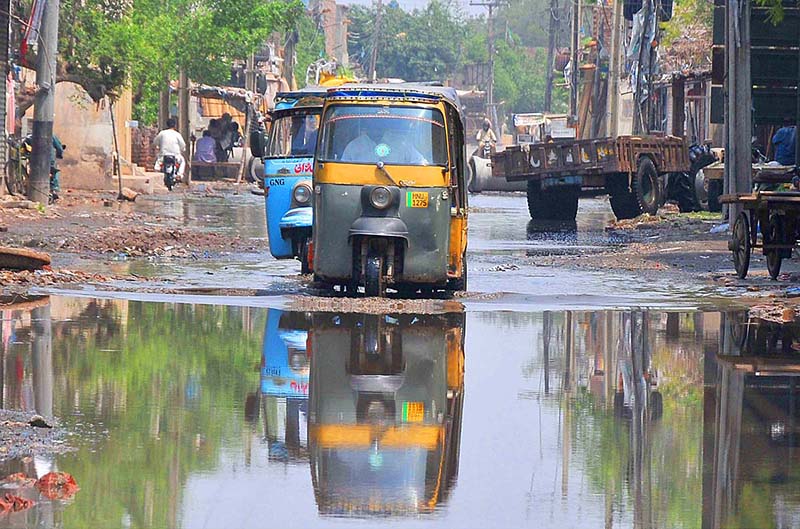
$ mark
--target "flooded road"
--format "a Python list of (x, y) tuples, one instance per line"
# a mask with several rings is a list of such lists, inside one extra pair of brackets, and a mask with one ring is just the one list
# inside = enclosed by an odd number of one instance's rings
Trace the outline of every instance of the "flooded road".
[(795, 469), (800, 441), (796, 354), (800, 341), (798, 328), (749, 323), (745, 313), (639, 310), (474, 311), (424, 315), (291, 312), (275, 309), (52, 296), (35, 307), (2, 308), (0, 380), (3, 408), (33, 410), (57, 418), (75, 452), (3, 461), (2, 475), (21, 471), (34, 478), (50, 470), (69, 472), (81, 488), (70, 502), (42, 499), (29, 511), (0, 516), (0, 527), (287, 527), (628, 527), (647, 528), (796, 527), (800, 518), (800, 477)]
[[(651, 274), (645, 280), (625, 270), (575, 268), (549, 264), (552, 255), (585, 255), (624, 248), (632, 236), (604, 229), (613, 216), (606, 198), (581, 200), (577, 220), (573, 225), (535, 223), (530, 221), (525, 198), (522, 194), (484, 194), (470, 196), (470, 220), (468, 250), (469, 292), (476, 294), (492, 294), (492, 303), (516, 308), (545, 302), (561, 306), (606, 307), (649, 306), (678, 303), (693, 306), (712, 302), (719, 298), (719, 292), (705, 281), (677, 281), (669, 270)], [(258, 252), (227, 252), (195, 255), (188, 259), (153, 258), (129, 259), (122, 255), (78, 256), (74, 254), (55, 256), (57, 266), (78, 268), (108, 275), (134, 274), (153, 281), (114, 282), (101, 288), (131, 291), (170, 289), (191, 291), (233, 289), (257, 291), (259, 295), (274, 297), (315, 293), (309, 288), (308, 279), (299, 275), (299, 262), (292, 260), (275, 260), (268, 252), (262, 197), (244, 194), (211, 198), (173, 195), (150, 197), (134, 206), (137, 210), (158, 215), (164, 225), (197, 226), (212, 232), (240, 238), (242, 244), (264, 249)]]

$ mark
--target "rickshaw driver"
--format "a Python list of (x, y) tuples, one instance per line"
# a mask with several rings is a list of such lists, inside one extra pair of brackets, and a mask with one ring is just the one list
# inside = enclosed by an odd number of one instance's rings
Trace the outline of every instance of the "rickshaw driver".
[(413, 122), (406, 123), (401, 119), (385, 119), (384, 133), (381, 139), (381, 143), (376, 149), (383, 145), (387, 146), (388, 154), (385, 155), (383, 161), (390, 163), (413, 165), (429, 165), (429, 161), (409, 142), (409, 138), (413, 136)]
[(346, 162), (354, 162), (367, 163), (376, 157), (375, 150), (378, 143), (372, 138), (377, 132), (372, 128), (362, 127), (357, 136), (347, 144), (342, 153), (341, 161)]

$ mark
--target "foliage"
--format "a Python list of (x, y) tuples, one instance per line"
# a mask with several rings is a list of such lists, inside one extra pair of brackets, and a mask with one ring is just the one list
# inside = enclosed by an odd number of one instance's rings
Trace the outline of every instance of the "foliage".
[(673, 10), (673, 16), (671, 20), (662, 24), (664, 32), (662, 39), (665, 46), (669, 47), (675, 40), (685, 34), (689, 28), (700, 27), (710, 32), (713, 26), (713, 12), (714, 6), (713, 1), (705, 0), (679, 0), (674, 3)]
[[(455, 8), (438, 0), (432, 0), (425, 9), (405, 12), (396, 5), (383, 8), (382, 29), (377, 65), (378, 77), (393, 77), (408, 80), (433, 80), (444, 81), (457, 76), (466, 64), (488, 62), (487, 25), (484, 17), (467, 18)], [(495, 23), (497, 28), (507, 21), (509, 29), (504, 38), (500, 35), (496, 40), (495, 75), (495, 99), (504, 102), (502, 110), (507, 113), (538, 111), (543, 110), (543, 98), (546, 79), (546, 49), (541, 47), (532, 48), (528, 46), (546, 44), (546, 27), (541, 35), (525, 28), (527, 20), (537, 18), (536, 2), (517, 2), (501, 13)], [(351, 58), (366, 69), (370, 59), (376, 12), (375, 7), (353, 6), (350, 13), (352, 42), (350, 48)], [(566, 109), (566, 92), (561, 89), (554, 89), (554, 112)], [(517, 36), (516, 31), (525, 38)]]
[(303, 13), (296, 21), (297, 36), (298, 38), (296, 48), (296, 64), (295, 77), (299, 88), (305, 87), (306, 74), (306, 70), (310, 64), (325, 56), (325, 37), (322, 29), (319, 24), (312, 19), (307, 13)]
[[(376, 71), (379, 77), (400, 78), (410, 81), (425, 81), (434, 80), (443, 81), (452, 76), (460, 65), (460, 54), (465, 22), (460, 12), (439, 0), (432, 0), (424, 9), (417, 9), (410, 13), (406, 12), (395, 3), (383, 7)], [(353, 6), (350, 13), (352, 41), (350, 48), (351, 57), (360, 64), (366, 74), (373, 46), (374, 25), (377, 15), (376, 7)]]
[(185, 70), (191, 79), (211, 84), (222, 82), (230, 76), (230, 60), (246, 57), (263, 45), (274, 32), (291, 29), (305, 11), (300, 0), (138, 0), (120, 3), (107, 0), (63, 0), (60, 13), (59, 72), (58, 80), (75, 82), (83, 86), (96, 102), (107, 96), (113, 99), (132, 81), (137, 118), (147, 123), (154, 122), (159, 91), (165, 86), (167, 80), (176, 78), (180, 70)]

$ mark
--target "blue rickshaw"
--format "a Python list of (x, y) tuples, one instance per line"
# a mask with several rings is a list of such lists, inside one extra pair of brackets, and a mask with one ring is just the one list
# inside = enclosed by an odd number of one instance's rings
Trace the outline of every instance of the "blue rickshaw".
[(313, 220), (312, 207), (312, 186), (311, 181), (319, 119), (326, 89), (322, 87), (307, 87), (301, 90), (276, 94), (275, 108), (271, 113), (271, 126), (267, 139), (257, 130), (251, 138), (252, 154), (261, 158), (264, 165), (264, 181), (267, 233), (271, 255), (278, 259), (294, 258), (300, 260), (302, 274), (311, 273), (310, 258), (310, 246)]

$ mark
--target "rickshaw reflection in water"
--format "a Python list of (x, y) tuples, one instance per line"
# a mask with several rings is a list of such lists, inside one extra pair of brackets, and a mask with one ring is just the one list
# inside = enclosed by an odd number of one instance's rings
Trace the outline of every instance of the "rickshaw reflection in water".
[(263, 414), (263, 423), (270, 459), (283, 462), (307, 458), (307, 428), (309, 369), (309, 353), (307, 346), (310, 317), (304, 312), (286, 312), (269, 308), (264, 334), (260, 373), (260, 387), (258, 392), (248, 394), (245, 403), (245, 418), (253, 424), (257, 423), (259, 414)]
[(408, 294), (420, 290), (466, 290), (467, 205), (464, 127), (457, 94), (453, 88), (401, 83), (394, 85), (349, 85), (329, 90), (325, 98), (318, 150), (313, 174), (314, 196), (313, 271), (317, 282), (327, 286), (340, 286), (352, 293), (362, 287), (368, 296), (384, 296), (387, 286)]
[(313, 350), (309, 399), (309, 449), (312, 479), (319, 512), (324, 515), (355, 517), (376, 515), (391, 516), (417, 515), (432, 512), (447, 496), (457, 477), (464, 389), (464, 313), (438, 315), (400, 315), (314, 314), (310, 342)]

